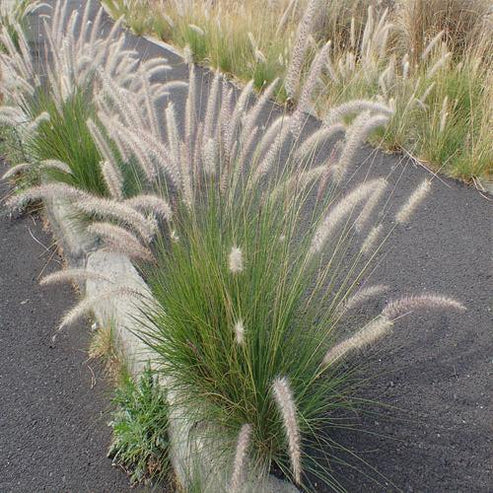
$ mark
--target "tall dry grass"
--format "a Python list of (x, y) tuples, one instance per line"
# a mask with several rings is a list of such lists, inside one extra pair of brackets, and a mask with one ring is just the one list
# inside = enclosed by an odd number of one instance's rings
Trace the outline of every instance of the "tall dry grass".
[(492, 8), (493, 3), (489, 0), (398, 0), (395, 7), (396, 11), (395, 19), (399, 29), (398, 40), (404, 53), (411, 53), (414, 63), (418, 62), (429, 42), (442, 31), (443, 33), (443, 40), (458, 59), (469, 56), (469, 52), (479, 45), (486, 50), (491, 46), (492, 40), (481, 40), (481, 36), (490, 37), (491, 33), (485, 25), (489, 23), (493, 12)]
[[(298, 99), (300, 95), (296, 84), (304, 77), (311, 60), (330, 42), (318, 87), (318, 98), (305, 108), (309, 111), (317, 109), (321, 118), (330, 107), (355, 98), (381, 100), (394, 105), (396, 113), (391, 132), (383, 136), (383, 146), (393, 151), (403, 149), (449, 175), (469, 180), (491, 174), (493, 170), (493, 147), (486, 137), (493, 124), (488, 111), (491, 104), (487, 83), (492, 70), (492, 1), (476, 0), (469, 2), (462, 0), (402, 0), (395, 2), (360, 0), (328, 2), (324, 0), (268, 2), (221, 0), (213, 2), (158, 2), (154, 0), (108, 0), (115, 15), (126, 15), (129, 23), (139, 32), (153, 32), (182, 48), (189, 46), (196, 61), (203, 62), (245, 81), (252, 79), (258, 90), (279, 76), (284, 82), (284, 89), (275, 95), (279, 101)], [(424, 94), (431, 96), (420, 108), (413, 107)], [(446, 132), (440, 124), (444, 112), (448, 114)]]

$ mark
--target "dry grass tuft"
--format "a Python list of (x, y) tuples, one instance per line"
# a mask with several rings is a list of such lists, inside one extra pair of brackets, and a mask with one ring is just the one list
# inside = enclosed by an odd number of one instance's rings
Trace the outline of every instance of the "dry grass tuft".
[[(450, 50), (458, 57), (466, 55), (468, 51), (478, 44), (478, 34), (485, 33), (485, 24), (493, 13), (491, 0), (397, 0), (396, 5), (396, 19), (399, 29), (399, 42), (404, 53), (411, 53), (413, 62), (417, 63), (424, 53), (429, 42), (441, 34), (440, 38), (445, 42)], [(487, 42), (491, 45), (493, 41), (491, 39)]]
[(92, 334), (88, 351), (89, 359), (99, 360), (103, 363), (105, 372), (113, 382), (118, 383), (125, 369), (125, 365), (123, 357), (118, 349), (114, 339), (114, 325), (110, 323), (101, 327), (97, 327)]

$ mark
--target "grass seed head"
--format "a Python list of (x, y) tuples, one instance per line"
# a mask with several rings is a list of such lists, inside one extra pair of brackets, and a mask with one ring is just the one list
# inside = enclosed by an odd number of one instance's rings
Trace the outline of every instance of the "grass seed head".
[(425, 295), (419, 295), (407, 296), (391, 302), (386, 306), (382, 312), (383, 316), (391, 320), (395, 320), (399, 317), (411, 312), (418, 310), (433, 309), (452, 309), (460, 311), (465, 311), (466, 309), (464, 305), (456, 300), (442, 295), (429, 294)]
[(244, 424), (241, 428), (238, 437), (233, 466), (233, 472), (230, 485), (232, 493), (236, 493), (240, 491), (246, 466), (246, 462), (248, 449), (252, 432), (252, 426), (249, 424)]
[(297, 419), (297, 413), (294, 398), (287, 377), (279, 377), (274, 380), (272, 387), (274, 397), (279, 411), (282, 417), (286, 436), (287, 437), (289, 454), (293, 476), (296, 483), (300, 485), (302, 472), (301, 457), (301, 439)]
[(409, 222), (412, 215), (417, 208), (429, 193), (431, 189), (431, 182), (429, 179), (425, 179), (414, 191), (403, 206), (399, 210), (396, 215), (396, 219), (397, 223), (403, 224)]
[(231, 249), (228, 260), (229, 269), (231, 273), (236, 274), (241, 273), (244, 269), (243, 254), (241, 249), (235, 246), (234, 245)]
[(328, 351), (323, 359), (322, 366), (326, 367), (333, 364), (343, 358), (348, 354), (371, 345), (381, 338), (388, 334), (391, 330), (393, 326), (393, 321), (384, 316), (381, 315), (368, 324), (354, 335), (337, 344)]

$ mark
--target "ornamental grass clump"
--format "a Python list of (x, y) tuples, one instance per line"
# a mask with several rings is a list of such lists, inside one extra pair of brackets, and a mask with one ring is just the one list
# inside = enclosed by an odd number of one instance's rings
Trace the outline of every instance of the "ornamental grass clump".
[[(246, 425), (250, 426), (248, 462), (242, 461), (245, 478), (250, 470), (267, 471), (274, 464), (297, 484), (308, 487), (306, 472), (312, 472), (334, 488), (340, 486), (327, 470), (317, 464), (307, 451), (331, 449), (330, 460), (338, 462), (337, 445), (329, 437), (341, 410), (351, 407), (352, 382), (348, 367), (341, 363), (389, 333), (394, 326), (394, 318), (379, 317), (361, 329), (352, 326), (353, 336), (343, 337), (344, 318), (341, 307), (351, 310), (359, 301), (349, 297), (368, 268), (367, 259), (358, 253), (350, 260), (347, 255), (349, 244), (366, 238), (366, 227), (356, 234), (354, 223), (369, 197), (360, 191), (360, 208), (348, 194), (320, 208), (325, 214), (304, 210), (309, 194), (298, 189), (272, 199), (267, 188), (240, 192), (233, 201), (221, 195), (220, 186), (208, 183), (206, 198), (197, 201), (194, 208), (177, 210), (171, 223), (180, 240), (174, 242), (161, 237), (157, 250), (157, 269), (144, 270), (161, 309), (151, 317), (156, 329), (146, 333), (146, 340), (157, 353), (165, 375), (172, 375), (173, 389), (194, 418), (218, 424), (233, 437)], [(334, 210), (347, 214), (328, 236), (316, 234), (327, 229), (324, 219), (334, 215)], [(368, 188), (378, 195), (381, 184), (369, 182)], [(232, 482), (236, 482), (239, 473), (235, 464), (232, 470)]]
[[(157, 224), (156, 239), (149, 244), (154, 257), (151, 268), (140, 265), (157, 303), (145, 315), (154, 326), (141, 335), (155, 351), (164, 379), (173, 391), (175, 404), (193, 421), (204, 421), (220, 427), (238, 449), (231, 457), (231, 484), (236, 485), (240, 477), (249, 478), (252, 471), (268, 471), (274, 464), (297, 484), (308, 486), (306, 471), (313, 472), (335, 488), (340, 486), (327, 469), (319, 468), (308, 450), (338, 447), (329, 438), (334, 415), (350, 406), (352, 386), (345, 360), (392, 331), (399, 317), (385, 312), (360, 329), (355, 327), (349, 336), (342, 330), (346, 313), (369, 296), (380, 294), (384, 288), (377, 286), (355, 294), (390, 228), (380, 223), (373, 225), (374, 213), (389, 191), (386, 179), (376, 178), (347, 188), (347, 180), (352, 178), (355, 152), (369, 132), (386, 122), (392, 111), (385, 105), (354, 104), (356, 117), (351, 125), (344, 122), (344, 108), (335, 109), (324, 128), (302, 133), (293, 117), (274, 114), (265, 127), (260, 117), (267, 100), (250, 101), (250, 83), (234, 100), (231, 88), (215, 75), (203, 116), (197, 105), (195, 73), (192, 66), (183, 121), (179, 121), (172, 102), (164, 111), (164, 130), (156, 124), (152, 101), (152, 92), (139, 101), (109, 82), (98, 98), (98, 117), (120, 154), (136, 166), (144, 192), (167, 206), (166, 222)], [(406, 222), (430, 186), (423, 183), (396, 213), (394, 224)], [(339, 141), (339, 151), (318, 163), (314, 159), (316, 149), (326, 142), (327, 135)], [(464, 308), (456, 302), (443, 298), (442, 305), (423, 300), (411, 306)], [(117, 192), (110, 200), (124, 204)], [(214, 439), (205, 430), (203, 440)], [(250, 137), (259, 132), (257, 143)]]
[[(103, 180), (102, 173), (108, 173), (108, 167), (101, 169), (100, 162), (104, 157), (105, 148), (96, 147), (97, 129), (97, 120), (94, 107), (93, 94), (101, 85), (103, 75), (118, 81), (129, 90), (139, 91), (139, 85), (148, 84), (152, 76), (167, 69), (166, 61), (159, 59), (141, 63), (135, 56), (135, 52), (127, 50), (123, 47), (124, 36), (119, 30), (119, 23), (115, 23), (109, 32), (104, 33), (101, 8), (92, 22), (88, 19), (94, 2), (88, 2), (81, 13), (74, 11), (69, 14), (68, 2), (60, 2), (53, 6), (50, 19), (43, 18), (44, 44), (44, 54), (40, 54), (43, 64), (43, 70), (39, 70), (39, 61), (32, 51), (22, 25), (13, 17), (12, 23), (1, 27), (0, 42), (4, 48), (0, 56), (4, 105), (0, 107), (0, 121), (12, 127), (17, 134), (27, 161), (11, 173), (18, 173), (28, 170), (38, 174), (38, 179), (66, 183), (101, 196), (108, 195), (107, 181)], [(35, 3), (26, 13), (36, 8), (47, 9), (48, 5)], [(113, 173), (118, 173), (118, 167), (125, 165), (116, 155), (118, 162), (113, 169)], [(46, 166), (56, 161), (63, 162), (65, 166)], [(89, 119), (96, 122), (92, 127), (87, 123)]]
[[(350, 29), (340, 29), (339, 34), (350, 33), (349, 38), (341, 44), (314, 24), (309, 32), (303, 31), (301, 21), (298, 33), (303, 32), (293, 47), (285, 81), (292, 96), (302, 101), (303, 93), (289, 81), (310, 80), (310, 74), (303, 70), (303, 61), (326, 53), (312, 104), (322, 118), (328, 107), (359, 99), (383, 102), (394, 109), (394, 114), (385, 130), (377, 133), (377, 143), (391, 150), (402, 150), (454, 176), (470, 179), (478, 176), (492, 174), (493, 148), (484, 133), (492, 128), (491, 95), (488, 89), (492, 71), (491, 45), (492, 31), (491, 1), (440, 0), (429, 2), (417, 0), (402, 0), (394, 4), (389, 10), (368, 1), (360, 9), (368, 14), (361, 19), (352, 15)], [(310, 0), (304, 16), (309, 16), (313, 6), (324, 2)], [(317, 39), (316, 47), (308, 48), (310, 36)], [(327, 49), (326, 39), (331, 42), (331, 48)], [(300, 52), (299, 46), (307, 47)]]

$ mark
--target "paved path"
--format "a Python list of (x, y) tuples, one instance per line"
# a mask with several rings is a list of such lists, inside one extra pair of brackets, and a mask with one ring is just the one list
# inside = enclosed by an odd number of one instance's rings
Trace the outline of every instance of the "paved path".
[[(373, 466), (388, 479), (377, 485), (363, 475), (347, 469), (334, 471), (350, 491), (425, 491), (436, 492), (465, 491), (490, 492), (493, 481), (491, 455), (493, 448), (491, 396), (493, 392), (492, 271), (492, 204), (471, 188), (451, 180), (434, 179), (432, 195), (410, 225), (394, 235), (391, 249), (381, 260), (380, 268), (373, 278), (374, 282), (384, 282), (392, 286), (390, 297), (405, 293), (440, 292), (457, 298), (468, 306), (466, 314), (417, 315), (404, 322), (396, 332), (367, 357), (372, 380), (361, 396), (401, 409), (390, 411), (381, 410), (377, 416), (361, 416), (361, 427), (377, 434), (344, 433), (336, 437)], [(24, 284), (15, 269), (2, 284), (9, 294), (1, 300), (9, 299), (7, 319), (28, 328), (32, 322), (50, 316), (52, 321), (44, 323), (44, 333), (38, 334), (38, 346), (47, 350), (22, 361), (14, 371), (21, 374), (33, 368), (32, 359), (39, 365), (32, 373), (41, 373), (46, 382), (54, 382), (60, 373), (58, 349), (49, 349), (49, 335), (56, 319), (69, 302), (60, 291), (41, 291), (33, 284)], [(390, 176), (395, 203), (400, 204), (428, 173), (404, 159), (364, 148), (358, 156), (362, 171), (372, 176)], [(15, 231), (26, 227), (25, 221), (11, 224), (2, 235), (2, 263), (15, 258), (24, 274), (32, 277), (36, 268), (25, 262), (34, 256), (23, 253), (35, 245), (17, 238)], [(165, 56), (172, 67), (167, 79), (187, 79), (186, 66), (179, 57), (141, 38), (127, 34), (127, 45), (139, 51), (142, 57)], [(81, 440), (89, 429), (103, 425), (93, 408), (80, 413), (77, 405), (74, 416), (66, 410), (66, 419), (76, 424), (77, 430), (60, 435), (59, 445), (70, 448), (72, 441)], [(67, 409), (71, 401), (89, 392), (87, 384), (78, 384), (77, 395), (69, 393), (57, 403), (56, 408)], [(85, 461), (67, 452), (66, 467), (78, 471), (85, 467)], [(103, 462), (105, 437), (100, 442), (91, 444), (101, 451), (90, 455), (93, 465)], [(206, 94), (211, 77), (207, 71), (200, 69), (201, 91)], [(84, 356), (80, 355), (75, 369), (87, 380), (89, 376), (83, 369)], [(26, 410), (18, 415), (26, 429), (32, 413)], [(183, 91), (171, 95), (178, 109), (183, 99)], [(34, 452), (25, 443), (24, 462)], [(67, 0), (73, 8), (79, 8), (83, 0)], [(30, 311), (18, 303), (31, 297)], [(85, 342), (74, 340), (70, 347), (81, 349)], [(379, 306), (366, 306), (367, 313), (377, 313)], [(58, 435), (57, 424), (45, 432)], [(103, 478), (103, 472), (90, 474), (91, 478)], [(65, 337), (76, 337), (80, 332), (73, 331)], [(9, 445), (14, 439), (11, 434), (6, 441)], [(115, 480), (108, 477), (108, 489)], [(21, 462), (11, 470), (19, 471)], [(318, 125), (311, 119), (309, 127)]]
[[(3, 211), (0, 217), (0, 492), (33, 493), (42, 491), (51, 492), (122, 492), (130, 490), (126, 475), (119, 469), (113, 468), (106, 454), (111, 432), (107, 425), (111, 391), (97, 365), (87, 360), (86, 348), (89, 342), (89, 330), (85, 323), (61, 331), (55, 344), (50, 341), (61, 315), (73, 305), (76, 296), (70, 286), (45, 288), (38, 285), (38, 276), (60, 269), (60, 258), (54, 251), (53, 238), (42, 229), (41, 219), (36, 215), (10, 221)], [(6, 183), (0, 183), (0, 199), (7, 193)], [(7, 169), (0, 162), (0, 176)]]

